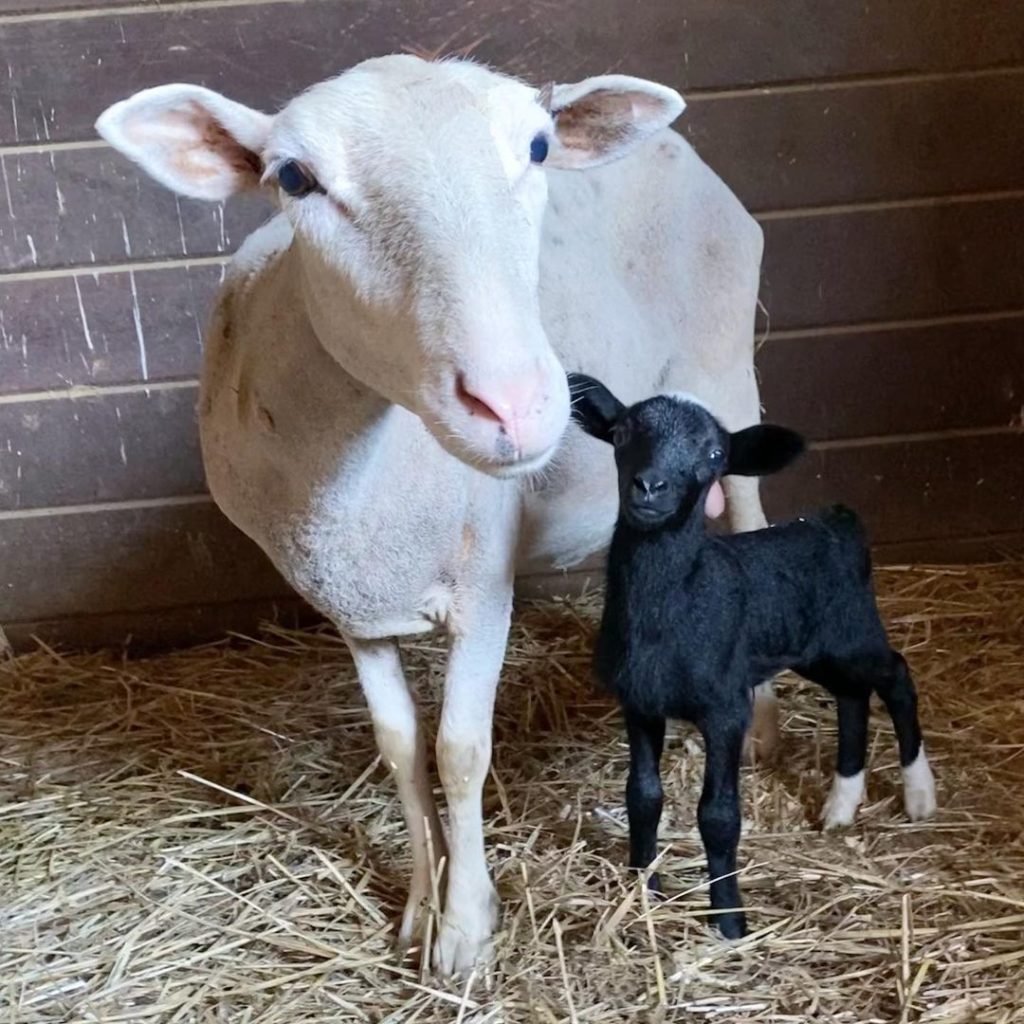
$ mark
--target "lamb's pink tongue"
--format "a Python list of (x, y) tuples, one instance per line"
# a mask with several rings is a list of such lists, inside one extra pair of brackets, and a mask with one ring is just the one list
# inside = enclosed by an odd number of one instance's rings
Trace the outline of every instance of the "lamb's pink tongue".
[(705, 503), (705, 514), (708, 518), (713, 519), (718, 518), (723, 512), (725, 508), (725, 499), (723, 490), (720, 481), (715, 481), (708, 492)]

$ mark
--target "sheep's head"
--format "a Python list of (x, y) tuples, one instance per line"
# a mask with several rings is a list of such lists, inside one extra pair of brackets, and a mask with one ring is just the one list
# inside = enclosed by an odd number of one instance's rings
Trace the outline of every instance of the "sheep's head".
[(653, 529), (686, 519), (701, 507), (706, 515), (714, 519), (725, 509), (720, 480), (725, 475), (763, 476), (783, 469), (804, 451), (802, 436), (786, 428), (762, 423), (730, 434), (703, 404), (691, 396), (677, 393), (653, 396), (627, 408), (600, 382), (583, 374), (568, 374), (573, 418), (590, 435), (613, 445), (619, 478), (620, 516), (632, 526), (642, 529)]
[(146, 90), (108, 109), (96, 124), (101, 135), (161, 182), (182, 195), (218, 201), (242, 191), (265, 188), (276, 196), (294, 228), (298, 291), (320, 343), (354, 378), (418, 415), (443, 447), (461, 459), (497, 475), (512, 475), (542, 466), (564, 434), (569, 412), (565, 377), (540, 318), (539, 260), (548, 168), (579, 170), (616, 159), (673, 121), (684, 108), (677, 92), (650, 82), (615, 74), (539, 89), (472, 63), (397, 55), (371, 60), (305, 91), (272, 117), (198, 86), (170, 85)]

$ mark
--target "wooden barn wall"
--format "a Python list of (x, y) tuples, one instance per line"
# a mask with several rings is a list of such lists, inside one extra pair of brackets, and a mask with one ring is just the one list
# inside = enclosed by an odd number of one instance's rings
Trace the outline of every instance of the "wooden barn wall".
[(762, 222), (766, 236), (759, 363), (768, 415), (807, 431), (816, 448), (800, 467), (766, 488), (773, 513), (841, 498), (863, 508), (882, 557), (964, 558), (1016, 549), (1024, 534), (1024, 329), (1024, 4), (1017, 0), (565, 0), (260, 0), (175, 0), (161, 4), (94, 0), (0, 0), (0, 256), (0, 623), (15, 641), (35, 632), (70, 643), (115, 640), (126, 634), (177, 642), (292, 608), (287, 589), (252, 544), (227, 524), (205, 495), (194, 418), (201, 329), (227, 256), (268, 213), (259, 200), (212, 206), (173, 197), (95, 139), (91, 124), (104, 106), (140, 88), (172, 80), (196, 81), (270, 110), (302, 88), (369, 55), (415, 46), (453, 51), (474, 44), (477, 57), (538, 82), (615, 71), (645, 75), (678, 87), (690, 103), (679, 126)]

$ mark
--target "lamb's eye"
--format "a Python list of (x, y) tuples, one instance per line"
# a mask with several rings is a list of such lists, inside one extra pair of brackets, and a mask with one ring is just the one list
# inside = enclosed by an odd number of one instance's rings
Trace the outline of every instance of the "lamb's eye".
[(611, 436), (612, 442), (615, 447), (620, 447), (628, 441), (629, 437), (628, 427), (623, 424), (618, 424), (613, 428)]
[(530, 147), (530, 158), (532, 163), (539, 164), (544, 162), (547, 157), (549, 149), (549, 143), (547, 137), (542, 133), (537, 135), (532, 139)]
[(279, 167), (277, 175), (278, 184), (285, 193), (296, 198), (301, 198), (311, 193), (324, 191), (310, 171), (296, 160), (288, 160)]
[(724, 452), (720, 449), (713, 449), (708, 456), (710, 463), (714, 466), (721, 465), (724, 459)]

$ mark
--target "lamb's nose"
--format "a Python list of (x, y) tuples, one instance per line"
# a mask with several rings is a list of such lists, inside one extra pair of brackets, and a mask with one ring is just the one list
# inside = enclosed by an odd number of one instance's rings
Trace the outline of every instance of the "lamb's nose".
[(657, 474), (651, 471), (635, 475), (633, 482), (635, 492), (645, 500), (649, 500), (653, 497), (667, 488), (667, 481)]

